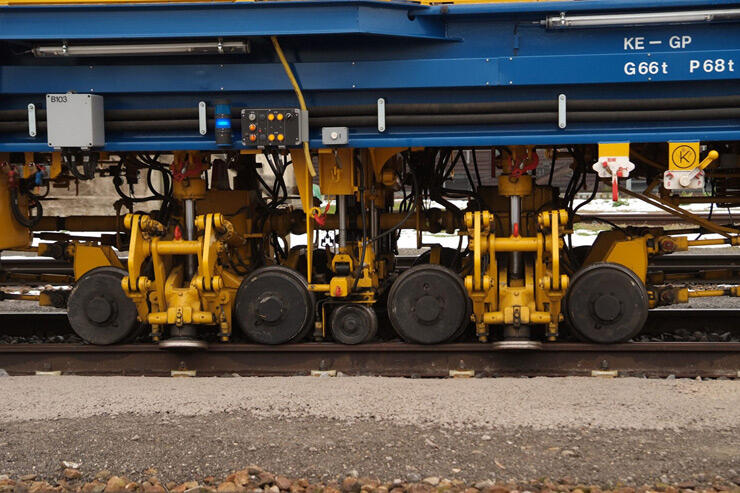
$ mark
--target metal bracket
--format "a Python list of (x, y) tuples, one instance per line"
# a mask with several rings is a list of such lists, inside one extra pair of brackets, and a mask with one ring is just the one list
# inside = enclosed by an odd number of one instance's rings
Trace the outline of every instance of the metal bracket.
[(378, 113), (377, 120), (377, 127), (379, 132), (385, 132), (386, 128), (385, 101), (384, 98), (379, 98), (377, 101), (377, 109)]
[(567, 124), (567, 99), (565, 94), (560, 94), (558, 98), (558, 127), (561, 129), (565, 129)]
[(35, 104), (29, 104), (27, 108), (28, 108), (28, 128), (29, 136), (33, 137), (37, 137), (37, 126)]
[(322, 143), (325, 145), (344, 145), (348, 144), (348, 127), (322, 127)]
[(308, 110), (295, 110), (300, 117), (300, 142), (296, 142), (296, 144), (303, 142), (309, 142), (309, 114)]
[(206, 135), (207, 131), (207, 121), (206, 102), (202, 101), (198, 103), (199, 127), (199, 131), (200, 135)]

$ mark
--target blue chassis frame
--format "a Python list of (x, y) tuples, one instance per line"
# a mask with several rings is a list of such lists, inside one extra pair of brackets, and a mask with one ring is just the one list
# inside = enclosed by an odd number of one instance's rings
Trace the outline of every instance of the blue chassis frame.
[[(740, 8), (740, 0), (596, 0), (525, 3), (426, 5), (400, 1), (346, 0), (307, 0), (286, 2), (0, 6), (0, 40), (5, 54), (0, 62), (0, 109), (24, 109), (31, 102), (42, 108), (45, 94), (72, 91), (103, 94), (106, 109), (195, 107), (198, 102), (227, 98), (234, 107), (265, 107), (298, 106), (293, 92), (265, 37), (278, 35), (306, 96), (308, 106), (373, 104), (382, 96), (388, 103), (415, 102), (440, 103), (555, 99), (562, 93), (569, 99), (613, 99), (740, 95), (740, 21), (642, 26), (623, 26), (548, 30), (538, 23), (548, 16), (561, 14), (637, 13), (657, 11)], [(740, 141), (740, 119), (694, 121), (595, 123), (569, 124), (564, 130), (553, 124), (437, 127), (392, 127), (381, 133), (374, 128), (352, 128), (349, 143), (351, 147), (472, 146), (614, 142), (707, 141)], [(119, 41), (216, 38), (253, 40), (255, 48), (251, 54), (190, 58), (136, 59), (39, 59), (17, 54), (18, 48), (41, 44)], [(107, 133), (105, 151), (194, 149), (217, 150), (212, 129), (204, 136), (192, 131)], [(34, 138), (22, 133), (0, 135), (0, 151), (49, 151), (44, 131)], [(627, 74), (629, 64), (649, 67), (658, 61), (659, 73)], [(723, 60), (724, 71), (704, 71), (704, 60)], [(673, 36), (691, 36), (690, 44), (675, 48), (668, 43)], [(645, 49), (635, 49), (624, 39), (645, 38)], [(309, 145), (321, 147), (320, 131), (313, 129)], [(244, 148), (235, 131), (233, 149)]]

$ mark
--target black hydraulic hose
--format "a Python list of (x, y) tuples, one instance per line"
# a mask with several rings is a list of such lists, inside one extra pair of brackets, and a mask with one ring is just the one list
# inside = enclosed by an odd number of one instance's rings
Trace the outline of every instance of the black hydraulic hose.
[[(81, 181), (91, 180), (95, 177), (95, 173), (97, 166), (97, 159), (93, 159), (92, 154), (88, 155), (88, 161), (84, 162), (84, 157), (82, 153), (68, 153), (66, 154), (62, 153), (62, 162), (64, 166), (70, 173), (73, 177)], [(83, 168), (83, 173), (80, 173), (77, 167), (81, 164)]]
[[(413, 200), (409, 209), (406, 215), (395, 225), (391, 228), (387, 230), (380, 233), (374, 237), (367, 240), (366, 243), (373, 243), (386, 236), (394, 232), (398, 229), (402, 227), (409, 218), (416, 210), (416, 200)], [(410, 170), (414, 185), (413, 195), (416, 196), (419, 192), (419, 186), (417, 178), (414, 171)]]
[(482, 186), (482, 182), (476, 155), (476, 149), (472, 149), (471, 153), (472, 155), (472, 159), (474, 167), (474, 170), (478, 184), (479, 188), (480, 187)]
[[(716, 120), (740, 118), (740, 107), (718, 107), (695, 109), (648, 110), (596, 111), (571, 111), (573, 106), (569, 106), (568, 121), (572, 123), (597, 122), (624, 122), (639, 121), (643, 122), (685, 120)], [(440, 114), (386, 115), (386, 124), (396, 126), (496, 125), (503, 124), (553, 123), (558, 121), (558, 112), (533, 112), (531, 113), (488, 113)], [(105, 124), (107, 131), (162, 131), (197, 130), (200, 122), (196, 119), (168, 119), (166, 120), (144, 120), (110, 121)], [(377, 126), (377, 116), (335, 116), (321, 117), (311, 116), (309, 120), (310, 127), (314, 128), (331, 126), (372, 127)], [(26, 132), (28, 128), (28, 121), (0, 121), (0, 133)], [(46, 121), (41, 121), (36, 123), (39, 131), (46, 131)], [(232, 119), (232, 126), (240, 129), (241, 119)], [(208, 119), (208, 126), (212, 129), (215, 121)]]
[[(733, 118), (740, 118), (740, 108), (711, 108), (692, 110), (628, 111), (568, 112), (568, 122), (672, 121), (677, 120), (715, 120)], [(547, 123), (557, 122), (558, 113), (505, 113), (499, 114), (399, 115), (386, 117), (387, 124), (398, 126), (422, 125), (427, 126)], [(155, 120), (147, 121), (115, 121), (106, 124), (106, 131), (158, 131), (197, 130), (198, 120)], [(369, 127), (377, 125), (377, 118), (370, 116), (337, 116), (331, 117), (310, 118), (309, 124), (312, 128), (331, 126)], [(27, 122), (0, 122), (0, 133), (22, 132), (27, 130)], [(46, 130), (46, 123), (41, 121), (38, 125), (39, 130)], [(233, 126), (238, 127), (241, 122), (233, 121)], [(210, 119), (208, 124), (212, 127), (213, 123)]]
[[(361, 211), (362, 235), (364, 240), (367, 236), (367, 230), (366, 211), (364, 198), (365, 182), (365, 175), (364, 170), (361, 166), (359, 169), (360, 182), (359, 189), (359, 200)], [(356, 270), (355, 276), (352, 288), (349, 292), (354, 292), (356, 289), (363, 272), (368, 242), (363, 241), (362, 244), (360, 259), (358, 268)]]
[[(442, 125), (466, 125), (489, 124), (532, 123), (557, 122), (558, 113), (516, 113), (494, 114), (440, 114), (386, 115), (386, 124), (396, 126), (427, 125), (431, 126)], [(315, 117), (311, 116), (309, 120), (309, 126), (314, 128), (332, 126), (368, 127), (377, 126), (377, 116), (348, 116)], [(567, 118), (572, 121), (570, 113)]]
[(588, 199), (584, 201), (577, 206), (573, 209), (571, 217), (569, 217), (569, 223), (572, 224), (575, 216), (580, 209), (588, 204), (595, 199), (600, 183), (600, 179), (597, 174), (594, 181), (594, 187)]
[[(631, 111), (597, 112), (574, 112), (567, 115), (572, 121), (583, 122), (616, 121), (660, 121), (685, 120), (710, 120), (730, 118), (740, 118), (740, 107), (733, 108), (714, 108), (681, 110)], [(604, 120), (602, 115), (608, 115), (608, 120)]]
[(127, 195), (121, 188), (121, 184), (114, 179), (114, 187), (117, 193), (122, 200), (130, 204), (147, 202), (157, 200), (161, 200), (161, 197), (156, 196), (142, 197), (132, 197)]
[(553, 154), (551, 162), (551, 166), (549, 172), (548, 182), (548, 186), (552, 186), (552, 182), (554, 177), (554, 173), (557, 155), (557, 148), (553, 146)]
[(458, 152), (458, 155), (462, 161), (463, 166), (466, 176), (471, 187), (471, 191), (475, 192), (476, 187), (469, 169), (467, 161), (464, 156), (463, 153), (464, 152), (461, 148)]
[[(443, 114), (492, 113), (546, 112), (559, 110), (557, 98), (547, 100), (450, 103), (437, 103), (385, 104), (386, 115)], [(729, 96), (647, 99), (611, 99), (567, 100), (567, 110), (624, 110), (681, 109), (737, 106), (740, 105), (740, 94)], [(368, 105), (328, 106), (309, 108), (309, 115), (316, 117), (345, 115), (348, 116), (377, 116), (377, 106), (373, 104)]]
[[(578, 111), (631, 111), (724, 108), (740, 106), (740, 94), (726, 96), (667, 98), (613, 99), (569, 99), (567, 103), (567, 112)], [(386, 104), (386, 116), (403, 115), (444, 115), (459, 114), (553, 112), (558, 112), (558, 100), (554, 98), (546, 100), (448, 103), (416, 103)], [(147, 121), (198, 120), (198, 108), (194, 106), (185, 108), (112, 109), (105, 111), (105, 121)], [(352, 116), (373, 116), (377, 122), (377, 107), (374, 103), (363, 105), (347, 105), (325, 106), (309, 108), (309, 115), (313, 117)], [(0, 122), (27, 123), (28, 111), (24, 109), (0, 110)], [(46, 109), (36, 109), (37, 125), (45, 125), (46, 117)], [(235, 105), (232, 109), (232, 120), (240, 121), (241, 109)], [(209, 106), (207, 113), (209, 121), (213, 122), (214, 108)]]
[[(18, 223), (27, 228), (31, 229), (39, 222), (43, 215), (43, 210), (41, 202), (31, 197), (28, 207), (29, 209), (29, 215), (28, 217), (24, 215), (19, 206), (19, 192), (17, 188), (11, 189), (9, 194), (11, 211), (13, 216)], [(36, 209), (36, 214), (31, 216), (30, 212), (31, 209)]]
[[(280, 162), (280, 155), (275, 151), (274, 153), (269, 153), (265, 155), (267, 161), (274, 174), (275, 180), (273, 185), (272, 194), (276, 199), (271, 205), (272, 208), (279, 206), (287, 200), (287, 188), (284, 179), (284, 169)], [(283, 194), (281, 198), (277, 199), (280, 195), (280, 190), (282, 190)]]
[[(142, 120), (114, 121), (106, 122), (105, 127), (107, 131), (131, 131), (154, 130), (166, 131), (171, 130), (190, 130), (197, 131), (199, 124), (199, 120), (195, 119), (169, 119), (167, 120)], [(0, 121), (0, 132), (24, 132), (28, 130), (28, 122), (10, 122)], [(37, 124), (37, 130), (44, 131), (48, 128), (45, 121), (39, 121)], [(240, 120), (234, 119), (231, 126), (240, 127)], [(210, 119), (207, 122), (209, 128), (214, 128), (214, 120)]]
[[(169, 174), (163, 172), (157, 168), (149, 167), (147, 170), (146, 178), (147, 186), (153, 196), (163, 199), (168, 198), (171, 187), (171, 178)], [(160, 171), (163, 176), (163, 192), (157, 191), (155, 187), (153, 182), (152, 175), (154, 171)]]
[[(386, 125), (399, 126), (475, 125), (498, 124), (552, 123), (557, 122), (558, 112), (546, 113), (456, 114), (432, 115), (427, 114), (413, 115), (396, 115), (386, 116)], [(568, 122), (609, 122), (632, 121), (714, 120), (733, 118), (740, 118), (740, 107), (736, 108), (716, 108), (685, 110), (633, 111), (610, 111), (568, 112)], [(370, 116), (351, 116), (349, 117), (331, 117), (311, 118), (308, 123), (312, 127), (339, 126), (361, 127), (366, 126), (376, 126), (378, 117)]]
[[(187, 119), (199, 117), (199, 111), (197, 107), (190, 107), (186, 108), (163, 108), (112, 110), (105, 110), (104, 117), (106, 121), (133, 120)], [(0, 111), (0, 121), (20, 121), (27, 120), (28, 116), (28, 109), (22, 109), (20, 110), (4, 110)], [(46, 120), (47, 110), (43, 109), (36, 109), (35, 113), (37, 120)], [(214, 118), (214, 107), (207, 108), (207, 117)], [(237, 112), (232, 116), (239, 117), (238, 108)]]
[[(461, 156), (460, 152), (454, 156), (456, 157), (452, 161), (449, 166), (444, 172), (442, 176), (442, 183), (450, 178)], [(452, 151), (450, 149), (448, 152), (451, 156)], [(450, 160), (448, 158), (446, 161)]]

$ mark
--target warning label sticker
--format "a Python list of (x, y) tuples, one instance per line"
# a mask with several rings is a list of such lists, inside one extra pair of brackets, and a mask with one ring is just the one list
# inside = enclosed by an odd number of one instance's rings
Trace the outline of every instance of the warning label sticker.
[(697, 167), (699, 164), (699, 142), (692, 142), (688, 143), (669, 143), (669, 169), (691, 169)]

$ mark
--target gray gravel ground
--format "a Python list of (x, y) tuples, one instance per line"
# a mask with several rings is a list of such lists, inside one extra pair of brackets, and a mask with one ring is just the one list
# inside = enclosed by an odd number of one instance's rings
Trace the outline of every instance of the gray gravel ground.
[[(688, 303), (672, 305), (659, 308), (660, 310), (669, 309), (667, 310), (676, 309), (740, 309), (740, 298), (732, 297), (710, 297), (708, 298), (697, 298), (691, 299)], [(713, 289), (708, 287), (705, 289)]]
[(740, 440), (736, 431), (634, 431), (606, 430), (587, 427), (557, 430), (477, 428), (463, 430), (395, 424), (385, 421), (357, 421), (350, 423), (323, 418), (274, 419), (258, 418), (245, 411), (193, 417), (137, 416), (100, 417), (9, 424), (1, 425), (4, 444), (0, 449), (0, 471), (15, 475), (34, 473), (50, 478), (59, 477), (60, 461), (81, 462), (80, 471), (88, 478), (105, 469), (133, 480), (144, 480), (146, 468), (155, 467), (161, 481), (200, 480), (207, 475), (222, 476), (255, 463), (277, 474), (323, 480), (356, 470), (360, 476), (378, 477), (387, 481), (398, 478), (415, 482), (428, 475), (462, 479), (472, 482), (481, 480), (514, 481), (549, 478), (606, 485), (621, 481), (627, 484), (694, 481), (711, 482), (718, 476), (732, 480), (740, 469)]
[(143, 377), (30, 377), (7, 377), (0, 381), (0, 422), (42, 419), (77, 418), (131, 413), (137, 415), (165, 414), (188, 416), (245, 410), (263, 418), (287, 418), (310, 417), (353, 421), (364, 420), (383, 421), (400, 425), (437, 425), (460, 429), (471, 426), (502, 427), (528, 426), (537, 429), (589, 426), (605, 429), (726, 429), (740, 424), (740, 380), (697, 381), (685, 379), (673, 380), (566, 378), (514, 378), (451, 380), (427, 380), (369, 377), (322, 378), (310, 377), (216, 378), (179, 379)]
[(26, 312), (30, 313), (39, 312), (64, 312), (67, 310), (58, 308), (45, 306), (39, 306), (38, 302), (34, 301), (18, 300), (7, 300), (5, 301), (0, 301), (0, 317), (2, 317), (2, 313), (7, 312)]
[(253, 462), (281, 475), (322, 479), (352, 471), (386, 480), (432, 475), (469, 480), (526, 480), (547, 477), (597, 483), (710, 482), (718, 475), (732, 480), (740, 469), (740, 381), (559, 378), (460, 380), (420, 380), (361, 377), (343, 378), (227, 378), (171, 379), (140, 377), (9, 377), (0, 379), (0, 474), (36, 473), (44, 477), (58, 477), (61, 460), (82, 462), (81, 470), (87, 478), (104, 469), (140, 480), (148, 467), (157, 467), (161, 480), (180, 480), (223, 475)]

